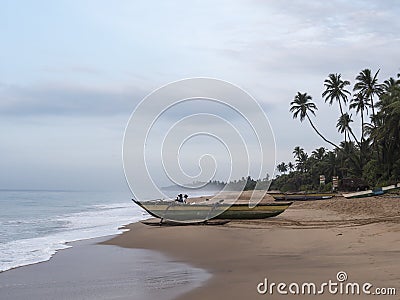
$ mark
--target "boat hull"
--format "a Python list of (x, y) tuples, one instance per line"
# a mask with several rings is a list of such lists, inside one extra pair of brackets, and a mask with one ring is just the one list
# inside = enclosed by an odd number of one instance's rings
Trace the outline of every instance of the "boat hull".
[(349, 193), (343, 194), (344, 197), (348, 199), (359, 198), (363, 198), (367, 197), (378, 196), (386, 193), (390, 191), (395, 190), (400, 188), (400, 183), (392, 185), (378, 188), (377, 188), (373, 190), (362, 191), (351, 193)]
[(235, 204), (231, 205), (225, 204), (187, 204), (165, 201), (149, 201), (141, 202), (134, 200), (133, 201), (144, 209), (151, 215), (155, 217), (170, 220), (185, 221), (214, 219), (263, 219), (276, 216), (285, 211), (292, 203), (271, 203), (259, 205), (251, 208), (246, 204)]
[(320, 200), (325, 200), (330, 199), (335, 195), (333, 194), (318, 193), (308, 194), (304, 193), (296, 194), (288, 194), (283, 193), (279, 194), (271, 194), (271, 195), (275, 200), (276, 201), (299, 201)]

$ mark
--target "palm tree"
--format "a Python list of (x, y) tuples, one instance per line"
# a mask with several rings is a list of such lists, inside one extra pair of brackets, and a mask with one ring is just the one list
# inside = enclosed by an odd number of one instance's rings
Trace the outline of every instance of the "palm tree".
[(305, 156), (303, 156), (305, 152), (304, 153), (304, 149), (299, 146), (296, 146), (293, 151), (294, 157), (296, 162), (296, 166), (297, 170), (302, 171), (302, 166), (300, 165), (301, 159), (301, 158)]
[(316, 149), (313, 151), (312, 152), (312, 157), (320, 161), (322, 161), (325, 155), (326, 151), (327, 150), (323, 147), (319, 147), (321, 148)]
[(364, 138), (364, 129), (365, 125), (364, 120), (364, 110), (368, 115), (368, 108), (370, 105), (368, 98), (364, 97), (365, 96), (361, 93), (357, 93), (353, 99), (351, 100), (350, 109), (354, 109), (356, 110), (356, 114), (360, 113), (361, 115), (361, 139), (363, 142)]
[(371, 101), (372, 112), (372, 116), (376, 115), (375, 114), (374, 102), (373, 99), (375, 95), (380, 96), (383, 92), (383, 88), (382, 84), (379, 84), (378, 81), (377, 77), (380, 70), (377, 71), (373, 77), (372, 77), (370, 69), (363, 69), (356, 78), (357, 82), (354, 86), (353, 90), (361, 93), (367, 98)]
[(308, 158), (308, 154), (306, 152), (302, 152), (301, 154), (300, 152), (300, 156), (298, 160), (298, 169), (302, 170), (300, 171), (303, 172), (307, 172), (307, 166)]
[(340, 148), (332, 142), (326, 139), (317, 129), (312, 122), (310, 116), (309, 118), (308, 112), (311, 112), (314, 116), (315, 114), (315, 110), (318, 110), (317, 109), (316, 105), (312, 102), (311, 103), (312, 97), (306, 93), (301, 94), (303, 93), (298, 92), (294, 99), (290, 104), (291, 106), (290, 110), (293, 114), (293, 118), (297, 118), (299, 115), (301, 123), (306, 117), (312, 127), (321, 138), (326, 142), (332, 145), (336, 148)]
[[(360, 160), (356, 157), (358, 152), (354, 142), (350, 141), (346, 142), (344, 141), (340, 143), (341, 149), (341, 151), (337, 153), (338, 157), (340, 161), (341, 168), (341, 172), (343, 177), (347, 177), (348, 175), (349, 170), (353, 170), (351, 169), (356, 165), (355, 160), (356, 159)], [(361, 175), (361, 172), (356, 173), (360, 175)], [(356, 168), (359, 169), (359, 167)], [(362, 164), (357, 164), (360, 165)], [(352, 173), (354, 172), (349, 172)]]
[(343, 101), (344, 105), (348, 100), (347, 96), (352, 94), (349, 91), (344, 88), (349, 85), (350, 85), (350, 82), (346, 80), (342, 80), (341, 78), (341, 74), (329, 74), (328, 78), (324, 81), (325, 91), (321, 95), (325, 98), (325, 102), (329, 101), (329, 104), (332, 105), (334, 101), (337, 101), (339, 104), (341, 115), (343, 115), (342, 102)]
[(299, 146), (296, 146), (293, 151), (294, 157), (296, 160), (296, 162), (299, 158), (302, 152), (304, 152), (304, 149)]
[(283, 162), (277, 165), (277, 170), (281, 173), (283, 173), (287, 172), (288, 168), (287, 170), (287, 166), (285, 162)]
[[(400, 87), (400, 79), (395, 79), (392, 77), (388, 78), (390, 79), (385, 80), (383, 84), (382, 85), (384, 93), (382, 94), (389, 94), (395, 91), (395, 89)], [(380, 99), (382, 97), (381, 95)], [(378, 106), (378, 105), (379, 104), (375, 105)], [(398, 75), (400, 75), (399, 73)]]
[(338, 163), (337, 154), (335, 151), (328, 151), (325, 157), (325, 160), (327, 164), (327, 168), (326, 172), (328, 177), (336, 176), (337, 174), (337, 167)]
[(289, 171), (293, 171), (295, 167), (293, 163), (291, 162), (290, 161), (287, 165)]
[[(382, 160), (386, 160), (385, 164), (389, 164), (390, 159), (397, 157), (400, 150), (400, 86), (394, 86), (389, 93), (383, 94), (376, 105), (380, 110), (377, 114), (374, 121), (377, 126), (374, 130), (369, 130), (370, 136), (373, 140), (374, 145), (377, 146), (378, 152), (383, 151), (377, 155), (382, 154)], [(392, 167), (394, 163), (392, 160)]]
[(359, 146), (359, 142), (355, 136), (350, 126), (350, 123), (354, 121), (351, 119), (351, 115), (350, 115), (347, 113), (346, 113), (339, 117), (336, 127), (337, 127), (339, 132), (342, 133), (348, 132), (350, 138), (350, 134), (352, 135), (354, 139), (357, 143)]
[(388, 78), (390, 79), (385, 80), (383, 84), (383, 88), (386, 93), (390, 92), (391, 89), (396, 86), (399, 86), (400, 82), (400, 81), (395, 79), (392, 77)]

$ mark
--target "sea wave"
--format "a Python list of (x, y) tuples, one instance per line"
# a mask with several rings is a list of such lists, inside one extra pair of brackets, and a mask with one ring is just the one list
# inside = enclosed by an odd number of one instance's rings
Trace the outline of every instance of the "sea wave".
[(34, 237), (16, 239), (0, 244), (0, 272), (14, 268), (49, 260), (58, 250), (65, 249), (70, 247), (67, 243), (75, 241), (117, 234), (122, 233), (121, 226), (144, 219), (149, 217), (146, 213), (129, 203), (114, 203), (110, 204), (96, 204), (86, 209), (86, 211), (67, 214), (62, 214), (51, 218), (22, 220), (7, 220), (8, 226), (18, 226), (18, 230), (24, 230), (29, 231), (32, 226), (35, 225), (35, 232), (29, 235)]

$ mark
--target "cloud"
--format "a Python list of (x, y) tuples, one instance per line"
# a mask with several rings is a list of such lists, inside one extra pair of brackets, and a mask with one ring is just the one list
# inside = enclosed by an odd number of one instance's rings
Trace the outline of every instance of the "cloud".
[(87, 87), (75, 85), (50, 85), (23, 86), (0, 84), (0, 114), (11, 116), (46, 115), (87, 115), (91, 116), (100, 115), (130, 114), (135, 106), (145, 95), (145, 91), (137, 87), (114, 89), (109, 89), (102, 87)]
[[(3, 156), (25, 151), (26, 147), (19, 144), (18, 135), (38, 131), (30, 143), (42, 145), (51, 152), (64, 154), (63, 149), (53, 150), (47, 140), (56, 138), (50, 134), (59, 118), (65, 124), (55, 136), (61, 139), (57, 144), (62, 146), (75, 145), (66, 153), (75, 151), (79, 157), (76, 164), (82, 166), (103, 165), (111, 155), (119, 155), (119, 148), (113, 144), (120, 139), (125, 123), (133, 109), (143, 97), (156, 88), (171, 81), (194, 76), (216, 77), (239, 85), (258, 99), (270, 119), (277, 141), (278, 161), (291, 159), (293, 146), (299, 145), (309, 150), (324, 144), (305, 121), (302, 125), (289, 114), (289, 104), (298, 90), (312, 95), (319, 108), (315, 123), (321, 131), (334, 141), (342, 139), (335, 127), (338, 116), (337, 107), (330, 107), (322, 101), (323, 81), (329, 73), (338, 72), (353, 83), (358, 72), (365, 68), (380, 69), (380, 81), (399, 73), (400, 28), (398, 0), (377, 1), (373, 0), (333, 1), (302, 0), (292, 1), (239, 0), (239, 1), (198, 2), (171, 1), (163, 3), (152, 1), (137, 3), (125, 1), (116, 6), (106, 1), (92, 1), (76, 4), (69, 2), (54, 5), (44, 2), (39, 6), (21, 6), (17, 3), (10, 5), (17, 14), (11, 16), (0, 30), (5, 31), (0, 74), (0, 114), (3, 127), (19, 127), (14, 137), (8, 137), (9, 148)], [(160, 132), (173, 121), (197, 110), (197, 106), (192, 105), (169, 111), (159, 128)], [(82, 159), (79, 154), (90, 148), (104, 150), (104, 156), (93, 158), (92, 153)], [(43, 156), (43, 165), (52, 163), (40, 148), (28, 152)], [(111, 123), (118, 130), (112, 130), (111, 135), (117, 137), (111, 142), (105, 136)], [(88, 139), (92, 131), (101, 135), (94, 140)], [(39, 19), (34, 17), (41, 13), (44, 6), (48, 12)], [(221, 111), (222, 116), (236, 120), (235, 116)], [(353, 114), (355, 132), (360, 121)], [(72, 139), (62, 144), (66, 136)], [(218, 108), (209, 108), (218, 113)], [(92, 159), (88, 165), (87, 157)], [(144, 112), (142, 118), (148, 117)]]
[(105, 73), (104, 70), (91, 66), (87, 65), (70, 65), (72, 66), (67, 66), (61, 67), (51, 66), (43, 67), (44, 72), (55, 73), (63, 73), (61, 74), (70, 73), (77, 74), (81, 73), (89, 75), (102, 75)]

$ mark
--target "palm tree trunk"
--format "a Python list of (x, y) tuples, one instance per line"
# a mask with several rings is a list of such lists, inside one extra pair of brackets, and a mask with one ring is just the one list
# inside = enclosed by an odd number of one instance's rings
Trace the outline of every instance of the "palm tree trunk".
[(361, 132), (361, 136), (360, 153), (360, 161), (361, 167), (363, 170), (364, 164), (364, 146), (365, 148), (364, 141), (365, 143), (364, 134), (364, 119), (363, 108), (361, 111), (361, 121), (362, 125)]
[[(372, 112), (372, 116), (375, 116), (374, 104), (372, 94), (371, 97), (371, 102)], [(373, 122), (375, 127), (376, 127), (375, 120), (374, 118), (374, 122)]]
[(361, 112), (361, 113), (362, 128), (361, 129), (361, 141), (364, 141), (364, 124), (363, 109)]
[(325, 138), (317, 129), (312, 122), (308, 114), (306, 114), (307, 117), (309, 122), (312, 127), (321, 138), (326, 142), (330, 144), (335, 147), (335, 148), (340, 149), (337, 145), (330, 141)]
[(338, 100), (341, 114), (343, 117), (343, 111), (340, 99)]
[[(340, 98), (337, 98), (337, 100), (339, 103), (339, 104), (340, 111), (342, 118), (344, 114), (343, 111), (341, 103)], [(347, 142), (347, 136), (346, 131), (344, 132), (345, 142)], [(350, 137), (348, 134), (349, 139), (350, 141)]]
[(350, 128), (350, 132), (353, 137), (354, 138), (356, 142), (360, 147), (361, 149), (361, 144), (360, 143), (357, 139), (352, 130)]

